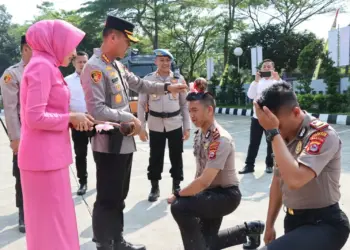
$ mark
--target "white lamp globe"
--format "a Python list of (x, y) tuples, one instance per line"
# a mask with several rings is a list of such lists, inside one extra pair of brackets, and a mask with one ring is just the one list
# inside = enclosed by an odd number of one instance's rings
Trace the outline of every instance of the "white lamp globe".
[(238, 57), (242, 55), (243, 53), (243, 52), (242, 48), (238, 47), (239, 48), (235, 48), (234, 51), (235, 56), (239, 56)]

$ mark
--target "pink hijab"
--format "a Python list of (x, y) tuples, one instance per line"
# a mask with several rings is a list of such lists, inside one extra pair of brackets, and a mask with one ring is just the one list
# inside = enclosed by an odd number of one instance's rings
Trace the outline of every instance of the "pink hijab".
[(61, 66), (63, 62), (65, 56), (66, 56), (77, 47), (84, 37), (86, 33), (71, 24), (65, 21), (61, 20), (43, 20), (38, 22), (37, 22), (30, 27), (26, 33), (26, 40), (28, 44), (32, 49), (35, 54), (35, 51), (46, 52), (54, 58), (56, 62), (56, 66)]

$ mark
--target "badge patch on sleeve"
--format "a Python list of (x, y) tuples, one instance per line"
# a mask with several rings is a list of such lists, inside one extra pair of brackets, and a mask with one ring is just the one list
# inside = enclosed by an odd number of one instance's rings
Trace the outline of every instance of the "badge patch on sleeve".
[(213, 142), (209, 145), (209, 149), (208, 154), (210, 160), (214, 160), (216, 158), (216, 154), (219, 146), (220, 144), (220, 142), (215, 141)]
[(321, 149), (324, 142), (325, 141), (311, 140), (310, 140), (306, 148), (306, 152), (309, 154), (311, 154), (315, 155), (319, 154)]
[(94, 83), (99, 83), (101, 81), (102, 77), (102, 72), (98, 70), (95, 70), (91, 72), (91, 79), (92, 79)]
[(6, 74), (4, 77), (4, 81), (6, 85), (8, 83), (12, 80), (12, 76), (10, 74)]

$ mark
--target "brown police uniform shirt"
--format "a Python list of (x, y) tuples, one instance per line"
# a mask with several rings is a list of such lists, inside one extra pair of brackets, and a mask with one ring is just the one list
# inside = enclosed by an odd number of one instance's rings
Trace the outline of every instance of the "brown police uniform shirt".
[(24, 63), (22, 59), (20, 62), (6, 69), (1, 78), (0, 81), (1, 90), (3, 101), (5, 115), (6, 125), (8, 131), (8, 135), (10, 140), (16, 140), (20, 139), (21, 124), (20, 121), (20, 109), (19, 96), (20, 84), (22, 76), (24, 69)]
[[(337, 203), (340, 199), (339, 183), (341, 171), (341, 149), (342, 143), (336, 131), (328, 124), (306, 114), (306, 115), (298, 134), (295, 139), (287, 143), (287, 147), (298, 163), (310, 168), (316, 173), (316, 177), (300, 189), (294, 190), (290, 190), (286, 184), (280, 179), (281, 188), (283, 196), (283, 203), (287, 208), (298, 209), (312, 209), (326, 207)], [(281, 177), (277, 166), (275, 166), (275, 175)]]
[[(197, 165), (196, 178), (197, 178), (202, 174), (205, 168), (214, 168), (220, 170), (218, 174), (215, 178), (213, 182), (211, 183), (210, 188), (217, 187), (223, 187), (238, 186), (239, 182), (236, 171), (235, 166), (235, 149), (233, 139), (230, 134), (217, 123), (215, 122), (209, 129), (206, 134), (203, 134), (201, 130), (197, 130), (194, 140), (194, 155), (196, 158), (196, 167)], [(220, 135), (214, 138), (213, 136), (216, 131)]]

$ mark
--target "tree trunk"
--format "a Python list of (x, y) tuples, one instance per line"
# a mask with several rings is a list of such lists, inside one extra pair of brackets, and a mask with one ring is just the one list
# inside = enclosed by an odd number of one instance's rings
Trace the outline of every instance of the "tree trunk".
[(157, 0), (154, 0), (154, 18), (155, 16), (154, 22), (155, 32), (153, 42), (153, 49), (158, 49), (159, 30), (159, 26), (158, 13)]
[(227, 64), (229, 55), (229, 48), (228, 44), (229, 34), (230, 31), (228, 26), (225, 26), (224, 41), (224, 46), (223, 50), (224, 56), (224, 63), (223, 68)]

